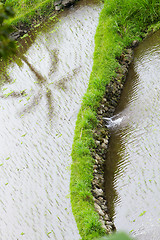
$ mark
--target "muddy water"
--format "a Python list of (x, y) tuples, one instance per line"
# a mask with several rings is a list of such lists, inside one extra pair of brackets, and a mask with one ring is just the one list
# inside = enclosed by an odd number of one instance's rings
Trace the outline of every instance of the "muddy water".
[(95, 2), (87, 1), (80, 1), (77, 5), (66, 10), (56, 18), (52, 18), (27, 36), (21, 42), (21, 46), (18, 51), (17, 55), (5, 69), (5, 64), (1, 62), (0, 76), (1, 80), (0, 103), (0, 186), (0, 240), (16, 239), (35, 240), (55, 239), (60, 240), (72, 240), (80, 239), (79, 233), (72, 213), (70, 201), (69, 188), (70, 180), (71, 150), (73, 139), (75, 123), (77, 114), (80, 107), (82, 97), (86, 90), (92, 66), (92, 58), (94, 47), (94, 35), (98, 22), (98, 18), (101, 6)]
[(130, 233), (138, 239), (143, 239), (147, 240), (152, 239), (156, 240), (160, 239), (160, 214), (160, 130), (160, 87), (159, 83), (160, 77), (160, 30), (158, 32), (149, 37), (141, 44), (136, 48), (135, 52), (134, 61), (130, 68), (127, 80), (117, 109), (115, 115), (110, 122), (111, 139), (110, 140), (108, 152), (106, 156), (105, 182), (109, 211), (118, 230), (123, 230)]

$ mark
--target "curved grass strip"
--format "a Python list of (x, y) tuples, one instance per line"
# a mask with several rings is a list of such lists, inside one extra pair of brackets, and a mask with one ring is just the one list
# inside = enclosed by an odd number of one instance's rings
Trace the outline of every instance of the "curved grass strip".
[(93, 170), (94, 159), (92, 158), (91, 153), (94, 149), (93, 131), (97, 124), (96, 111), (105, 92), (106, 85), (116, 76), (116, 72), (120, 67), (118, 59), (123, 52), (125, 48), (130, 47), (134, 40), (142, 40), (142, 38), (146, 36), (148, 28), (153, 29), (153, 28), (158, 29), (160, 26), (159, 19), (160, 21), (160, 5), (159, 0), (105, 0), (103, 9), (101, 12), (95, 38), (95, 48), (93, 66), (87, 91), (83, 98), (83, 100), (80, 111), (77, 118), (74, 140), (72, 150), (72, 158), (73, 162), (71, 168), (71, 184), (70, 182), (72, 208), (82, 240), (90, 240), (105, 234), (103, 229), (99, 221), (99, 217), (94, 208), (93, 198), (91, 192), (92, 188)]
[(15, 12), (16, 13), (14, 18), (8, 21), (8, 25), (9, 24), (16, 26), (23, 24), (26, 26), (24, 27), (30, 26), (33, 22), (33, 20), (42, 18), (43, 17), (49, 16), (53, 11), (55, 9), (54, 4), (55, 1), (53, 0), (43, 0), (31, 1), (36, 3), (30, 4), (32, 3), (28, 4), (28, 1), (20, 1), (20, 4), (19, 1), (9, 0), (7, 0), (5, 4), (6, 5), (10, 4), (8, 5), (12, 6)]

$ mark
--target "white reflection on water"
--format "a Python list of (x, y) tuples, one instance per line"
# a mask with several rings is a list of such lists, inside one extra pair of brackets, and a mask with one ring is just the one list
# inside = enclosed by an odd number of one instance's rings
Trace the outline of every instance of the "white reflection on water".
[[(76, 118), (70, 118), (80, 107), (82, 97), (86, 90), (92, 66), (92, 58), (94, 47), (94, 35), (98, 21), (98, 17), (101, 7), (96, 5), (88, 5), (80, 7), (76, 7), (63, 14), (60, 21), (55, 25), (51, 26), (45, 34), (41, 33), (25, 54), (25, 59), (23, 57), (19, 66), (15, 63), (11, 64), (8, 70), (12, 83), (4, 85), (1, 92), (0, 105), (0, 124), (1, 128), (0, 135), (0, 165), (0, 235), (0, 239), (6, 240), (11, 239), (22, 239), (29, 240), (33, 239), (44, 240), (49, 238), (54, 239), (75, 240), (80, 238), (71, 208), (69, 193), (70, 178), (71, 152)], [(24, 90), (25, 95), (17, 97), (12, 94), (6, 98), (4, 96), (10, 92), (19, 93)], [(50, 110), (52, 104), (52, 115)], [(56, 27), (58, 31), (53, 31)]]
[[(140, 237), (137, 239), (160, 239), (159, 236), (158, 229), (160, 226), (160, 168), (159, 164), (160, 154), (160, 126), (159, 122), (160, 118), (159, 78), (160, 74), (160, 53), (159, 48), (160, 32), (159, 32), (148, 39), (135, 50), (135, 58), (129, 73), (125, 88), (122, 94), (121, 101), (115, 113), (127, 120), (121, 123), (113, 133), (111, 137), (109, 153), (107, 155), (107, 160), (114, 163), (109, 167), (114, 169), (113, 176), (109, 176), (112, 180), (110, 195), (111, 195), (114, 203), (114, 208), (112, 205), (112, 214), (116, 228), (119, 230), (124, 230), (128, 232), (132, 232), (132, 234)], [(108, 187), (106, 182), (106, 193)]]

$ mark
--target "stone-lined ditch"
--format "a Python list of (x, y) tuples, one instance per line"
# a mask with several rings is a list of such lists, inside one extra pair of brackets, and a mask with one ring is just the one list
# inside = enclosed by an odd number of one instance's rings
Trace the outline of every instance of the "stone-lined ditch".
[(106, 198), (108, 202), (108, 210), (112, 218), (117, 229), (130, 233), (137, 239), (159, 239), (159, 228), (160, 224), (159, 217), (160, 213), (159, 208), (159, 196), (160, 192), (159, 185), (160, 180), (159, 173), (160, 169), (159, 165), (160, 147), (160, 142), (159, 137), (160, 129), (159, 125), (160, 117), (159, 105), (160, 105), (159, 81), (160, 71), (160, 53), (159, 49), (160, 31), (158, 31), (145, 38), (134, 51), (134, 58), (129, 68), (126, 81), (117, 107), (112, 118), (108, 120), (108, 124), (110, 132), (110, 138), (106, 156), (105, 173), (105, 180)]
[(92, 151), (92, 155), (95, 160), (94, 171), (94, 178), (92, 182), (92, 193), (93, 193), (95, 209), (99, 215), (103, 228), (106, 230), (106, 233), (110, 233), (116, 230), (116, 228), (109, 215), (107, 206), (107, 202), (105, 198), (106, 193), (104, 183), (104, 165), (106, 158), (106, 154), (108, 147), (109, 137), (109, 131), (107, 127), (105, 118), (109, 118), (113, 116), (115, 110), (119, 100), (127, 75), (129, 67), (133, 59), (133, 49), (138, 45), (138, 41), (134, 41), (132, 44), (132, 47), (126, 49), (123, 53), (118, 60), (120, 64), (121, 68), (117, 72), (117, 76), (106, 86), (106, 90), (99, 108), (98, 109), (97, 113), (98, 125), (93, 134), (95, 140), (96, 148)]

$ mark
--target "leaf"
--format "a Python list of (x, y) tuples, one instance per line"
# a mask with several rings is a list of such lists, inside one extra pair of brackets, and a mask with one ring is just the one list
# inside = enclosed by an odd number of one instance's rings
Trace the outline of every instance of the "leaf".
[(21, 137), (25, 137), (27, 133), (26, 133), (21, 136)]
[(146, 212), (147, 211), (143, 211), (139, 216), (143, 216)]

